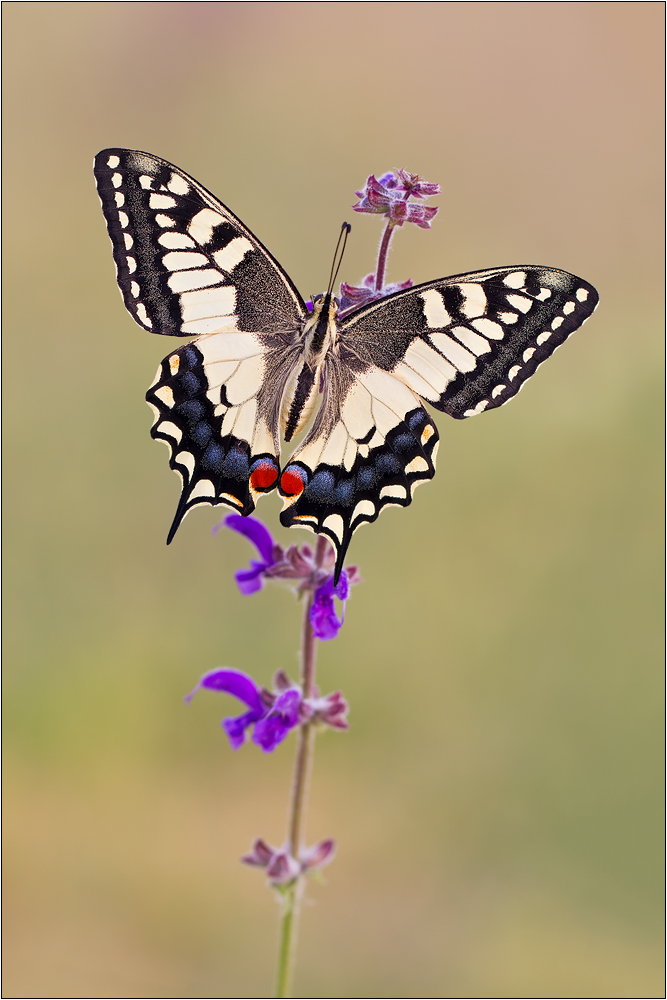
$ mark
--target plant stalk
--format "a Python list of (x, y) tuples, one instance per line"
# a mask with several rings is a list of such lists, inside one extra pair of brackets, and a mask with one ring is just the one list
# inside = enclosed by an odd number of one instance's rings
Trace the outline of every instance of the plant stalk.
[[(311, 723), (305, 723), (299, 727), (289, 810), (287, 849), (290, 856), (298, 860), (300, 852), (307, 799), (308, 784), (313, 761), (315, 732)], [(276, 992), (276, 997), (280, 1000), (289, 996), (294, 959), (303, 880), (300, 876), (282, 890), (282, 908)], [(310, 613), (314, 599), (314, 590), (309, 590), (304, 606), (300, 660), (300, 681), (304, 698), (311, 698), (314, 687), (316, 660), (316, 638), (310, 620)], [(314, 558), (319, 569), (322, 565), (328, 544), (325, 536), (319, 534)]]
[(378, 254), (375, 282), (375, 291), (381, 291), (384, 286), (384, 282), (386, 266), (390, 241), (395, 227), (390, 220), (388, 220), (382, 237)]

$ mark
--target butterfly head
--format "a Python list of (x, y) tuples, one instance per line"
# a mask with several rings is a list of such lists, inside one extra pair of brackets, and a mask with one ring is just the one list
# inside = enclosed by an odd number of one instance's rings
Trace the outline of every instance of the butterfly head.
[(313, 313), (317, 309), (321, 310), (327, 307), (327, 305), (334, 306), (337, 312), (340, 307), (340, 300), (330, 292), (314, 295), (312, 298)]

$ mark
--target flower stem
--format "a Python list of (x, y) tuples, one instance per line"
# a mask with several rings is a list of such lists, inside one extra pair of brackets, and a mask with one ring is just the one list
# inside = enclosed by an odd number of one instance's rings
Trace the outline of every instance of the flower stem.
[(381, 291), (384, 285), (384, 281), (389, 245), (395, 227), (390, 220), (388, 220), (382, 238), (378, 254), (375, 282), (375, 291)]
[(288, 998), (292, 970), (294, 947), (296, 939), (295, 933), (295, 922), (298, 915), (298, 881), (297, 879), (282, 892), (282, 908), (276, 989), (276, 998)]
[[(298, 860), (300, 851), (307, 799), (308, 783), (314, 755), (314, 727), (308, 722), (299, 727), (289, 812), (288, 854)], [(282, 891), (282, 907), (276, 993), (277, 998), (288, 998), (294, 957), (303, 878), (298, 877)], [(304, 606), (300, 662), (300, 680), (304, 698), (311, 698), (314, 687), (316, 659), (316, 638), (310, 620), (310, 612), (314, 598), (314, 590), (309, 590)], [(314, 559), (318, 568), (322, 566), (328, 543), (325, 536), (319, 535)]]

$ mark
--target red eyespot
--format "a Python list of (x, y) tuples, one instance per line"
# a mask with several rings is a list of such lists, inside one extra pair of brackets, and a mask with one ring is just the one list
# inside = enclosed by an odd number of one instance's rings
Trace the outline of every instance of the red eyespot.
[(250, 478), (250, 484), (256, 490), (266, 490), (274, 486), (278, 477), (278, 470), (274, 465), (267, 461), (260, 463), (252, 472)]
[(282, 493), (288, 496), (294, 496), (300, 494), (304, 489), (306, 484), (305, 479), (305, 474), (297, 467), (291, 467), (284, 471), (281, 477), (280, 485), (280, 489)]

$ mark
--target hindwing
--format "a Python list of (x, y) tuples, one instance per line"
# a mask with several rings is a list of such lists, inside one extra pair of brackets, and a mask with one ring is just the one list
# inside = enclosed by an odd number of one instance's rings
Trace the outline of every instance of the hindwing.
[(285, 525), (307, 527), (330, 538), (337, 551), (335, 578), (338, 579), (352, 534), (361, 524), (376, 520), (383, 508), (391, 505), (408, 506), (416, 486), (434, 476), (439, 433), (416, 394), (399, 379), (375, 366), (357, 366), (356, 373), (332, 358), (326, 373), (323, 401), (310, 433), (291, 457), (282, 474), (279, 490), (285, 501), (280, 521)]
[(252, 512), (259, 494), (269, 492), (277, 486), (280, 471), (278, 429), (275, 400), (286, 373), (291, 370), (290, 351), (264, 347), (261, 337), (247, 333), (211, 334), (179, 348), (161, 363), (155, 380), (146, 397), (157, 417), (150, 434), (170, 448), (170, 465), (182, 478), (182, 494), (168, 538), (170, 543), (184, 515), (195, 506), (225, 504), (244, 516)]

